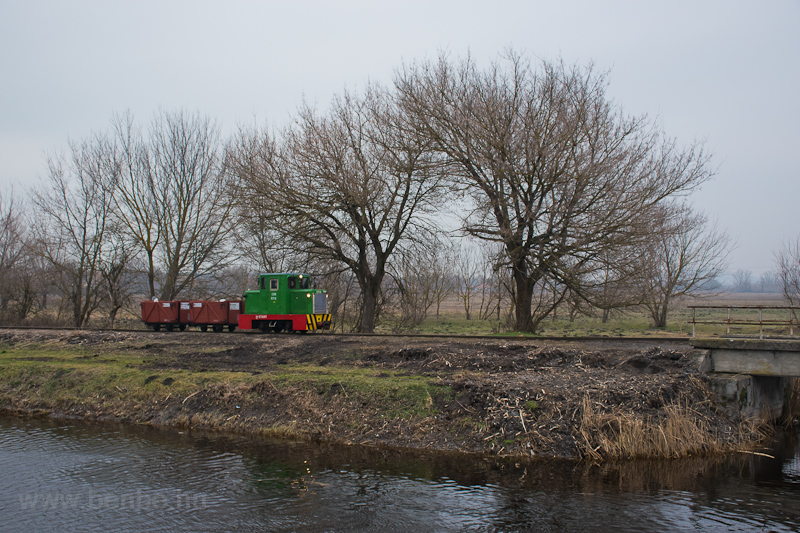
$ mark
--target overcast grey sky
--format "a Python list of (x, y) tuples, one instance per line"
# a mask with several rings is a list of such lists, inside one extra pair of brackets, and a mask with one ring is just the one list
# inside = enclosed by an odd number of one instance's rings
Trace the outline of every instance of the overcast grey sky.
[(758, 275), (773, 268), (773, 254), (782, 242), (800, 235), (798, 204), (800, 197), (800, 0), (728, 1), (409, 1), (130, 1), (74, 1), (0, 0), (0, 191), (21, 190), (37, 182), (45, 173), (44, 152), (65, 148), (68, 138), (77, 139), (107, 128), (112, 114), (129, 110), (145, 126), (159, 109), (198, 111), (218, 120), (227, 133), (241, 123), (285, 124), (303, 98), (323, 106), (343, 88), (358, 89), (369, 79), (389, 84), (394, 69), (403, 62), (434, 58), (443, 50), (458, 58), (469, 52), (483, 65), (509, 46), (535, 57), (578, 63), (594, 62), (600, 70), (610, 69), (610, 96), (628, 112), (659, 117), (666, 131), (684, 144), (700, 138), (714, 154), (717, 177), (692, 197), (694, 204), (720, 223), (738, 243), (728, 270), (747, 269)]

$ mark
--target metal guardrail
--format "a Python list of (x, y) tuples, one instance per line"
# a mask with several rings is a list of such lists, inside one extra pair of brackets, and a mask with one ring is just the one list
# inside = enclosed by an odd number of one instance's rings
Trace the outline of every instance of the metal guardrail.
[[(800, 307), (788, 306), (737, 306), (739, 305), (719, 306), (689, 305), (688, 308), (692, 310), (692, 315), (688, 323), (692, 324), (692, 337), (695, 337), (696, 324), (727, 325), (726, 334), (730, 334), (731, 326), (751, 325), (755, 325), (759, 326), (759, 338), (763, 339), (764, 327), (780, 326), (784, 327), (788, 326), (790, 331), (790, 335), (794, 336), (795, 328), (800, 328), (800, 321), (798, 321), (798, 311), (800, 311)], [(696, 309), (723, 309), (727, 310), (727, 317), (723, 319), (713, 320), (709, 319), (703, 320), (697, 320), (696, 315)], [(747, 319), (731, 318), (731, 310), (753, 310), (758, 311), (758, 320), (752, 319)], [(778, 320), (773, 318), (765, 319), (763, 316), (764, 310), (783, 310), (788, 311), (789, 316), (788, 320)]]

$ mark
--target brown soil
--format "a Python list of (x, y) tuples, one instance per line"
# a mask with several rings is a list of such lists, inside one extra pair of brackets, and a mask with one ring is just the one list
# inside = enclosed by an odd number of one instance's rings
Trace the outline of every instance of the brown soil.
[[(265, 428), (290, 427), (294, 436), (348, 443), (535, 457), (587, 457), (587, 438), (581, 431), (581, 416), (587, 405), (602, 413), (619, 413), (658, 421), (667, 405), (686, 403), (714, 432), (717, 439), (735, 446), (742, 441), (741, 427), (717, 411), (690, 346), (676, 342), (559, 342), (500, 338), (492, 340), (442, 338), (360, 337), (333, 335), (278, 335), (191, 333), (26, 332), (16, 330), (0, 333), (0, 342), (11, 345), (22, 341), (91, 346), (94, 352), (111, 352), (121, 346), (146, 352), (153, 378), (169, 385), (169, 370), (249, 372), (256, 375), (278, 372), (283, 365), (301, 363), (374, 369), (376, 377), (391, 371), (433, 377), (430, 396), (437, 413), (426, 417), (385, 417), (386, 407), (378, 400), (351, 397), (342, 386), (320, 391), (295, 386), (278, 388), (265, 379), (245, 391), (216, 382), (187, 398), (173, 398), (163, 404), (141, 407), (135, 412), (106, 412), (98, 403), (53, 414), (95, 418), (109, 418), (164, 425), (187, 425), (264, 434)], [(21, 407), (6, 403), (6, 410)], [(45, 407), (27, 404), (28, 409)]]

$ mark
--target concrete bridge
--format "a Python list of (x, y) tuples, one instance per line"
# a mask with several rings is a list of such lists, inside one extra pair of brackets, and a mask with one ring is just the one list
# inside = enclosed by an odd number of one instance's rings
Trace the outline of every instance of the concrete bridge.
[(707, 373), (711, 381), (711, 388), (716, 392), (720, 405), (725, 409), (732, 412), (739, 411), (743, 416), (772, 420), (781, 416), (792, 389), (793, 378), (800, 377), (800, 340), (722, 339), (710, 339), (694, 338), (691, 342), (695, 349), (701, 350), (700, 370)]

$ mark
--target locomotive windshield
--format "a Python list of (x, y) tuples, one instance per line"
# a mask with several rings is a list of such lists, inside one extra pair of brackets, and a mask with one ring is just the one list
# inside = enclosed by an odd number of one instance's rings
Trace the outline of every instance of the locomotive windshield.
[(288, 285), (289, 289), (309, 289), (311, 286), (310, 277), (306, 276), (299, 276), (297, 277), (292, 277), (288, 278)]

